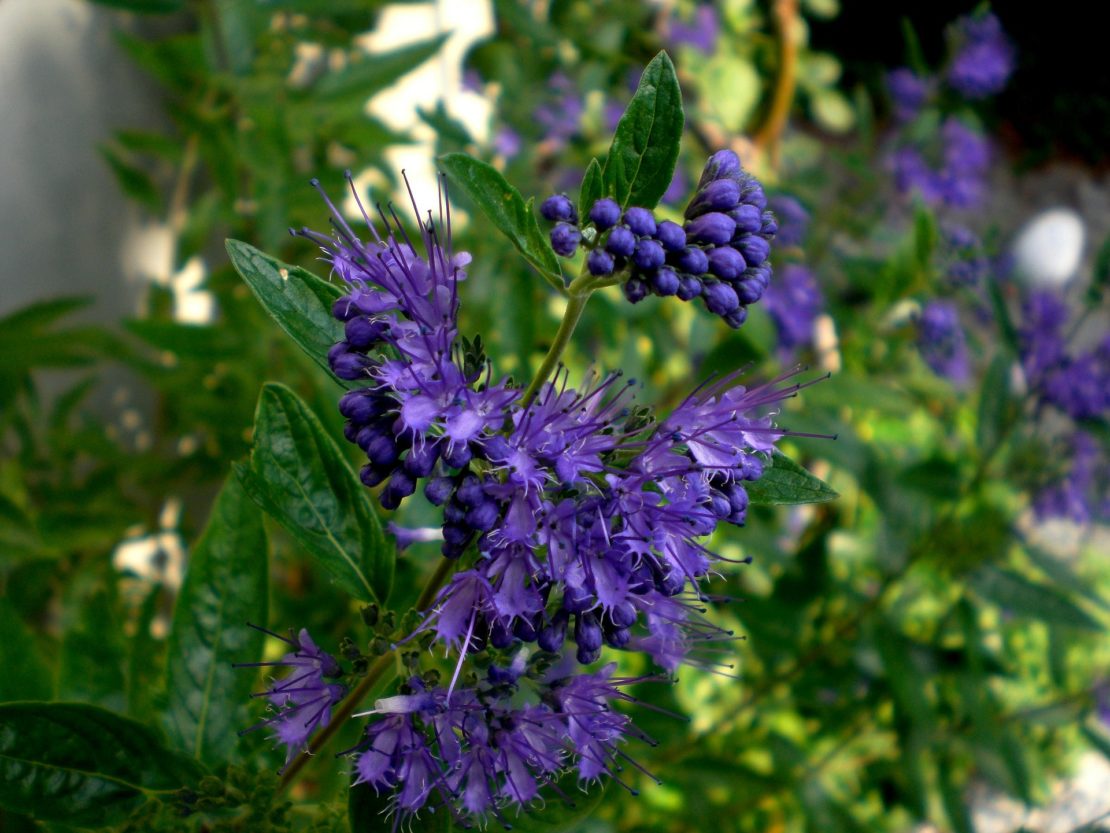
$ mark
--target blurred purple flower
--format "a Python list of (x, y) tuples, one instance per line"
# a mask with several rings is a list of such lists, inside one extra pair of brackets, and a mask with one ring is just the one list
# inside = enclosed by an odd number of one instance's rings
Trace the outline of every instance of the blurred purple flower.
[(720, 31), (720, 20), (715, 7), (710, 3), (702, 3), (695, 10), (693, 20), (688, 23), (676, 15), (670, 19), (667, 39), (670, 46), (688, 45), (706, 54), (713, 54)]
[(1015, 52), (1012, 44), (1005, 34), (997, 17), (990, 13), (977, 17), (963, 17), (955, 25), (956, 52), (948, 69), (947, 76), (948, 83), (968, 99), (982, 99), (999, 92), (1004, 88), (1015, 68)]
[(779, 244), (792, 247), (801, 246), (807, 236), (810, 219), (810, 214), (802, 204), (795, 198), (787, 194), (779, 194), (769, 198), (769, 207), (774, 212), (778, 227), (776, 239)]
[(966, 384), (970, 373), (969, 360), (964, 332), (960, 324), (956, 306), (949, 301), (932, 300), (923, 308), (918, 324), (918, 347), (923, 359), (935, 373), (948, 379), (958, 385)]
[(513, 128), (506, 126), (502, 126), (496, 132), (492, 141), (492, 147), (497, 154), (509, 159), (514, 157), (520, 152), (522, 145), (522, 141), (520, 135)]
[(891, 71), (887, 76), (887, 85), (893, 105), (895, 119), (899, 122), (908, 122), (915, 118), (925, 104), (932, 92), (933, 82), (929, 79), (920, 77), (910, 69), (903, 67)]
[(780, 352), (791, 356), (798, 348), (809, 344), (813, 337), (814, 322), (823, 308), (823, 298), (813, 273), (807, 267), (797, 264), (788, 264), (781, 269), (764, 294), (764, 304), (776, 327)]

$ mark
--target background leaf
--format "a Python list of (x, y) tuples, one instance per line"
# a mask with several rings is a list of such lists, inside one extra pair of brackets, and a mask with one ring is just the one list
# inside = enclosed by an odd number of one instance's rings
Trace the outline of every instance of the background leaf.
[(977, 429), (977, 440), (979, 449), (985, 453), (995, 448), (1005, 435), (1012, 417), (1010, 389), (1010, 375), (1013, 361), (1007, 354), (1000, 354), (993, 359), (984, 379), (980, 396)]
[(1036, 583), (1011, 570), (991, 565), (984, 565), (969, 576), (969, 584), (977, 594), (1016, 616), (1092, 631), (1101, 631), (1102, 625), (1055, 588)]
[(231, 261), (261, 304), (279, 325), (305, 353), (330, 374), (326, 353), (337, 342), (343, 340), (343, 326), (331, 315), (331, 304), (344, 294), (339, 287), (326, 282), (299, 267), (286, 264), (241, 241), (227, 240), (226, 245)]
[(200, 773), (195, 764), (166, 748), (157, 734), (141, 724), (97, 707), (83, 704), (20, 702), (0, 705), (0, 806), (44, 820), (80, 826), (106, 825), (121, 819), (150, 795), (166, 796), (192, 782)]
[(341, 97), (354, 97), (365, 99), (384, 89), (401, 77), (416, 68), (437, 52), (450, 34), (444, 33), (432, 38), (409, 45), (390, 52), (365, 56), (360, 60), (349, 63), (343, 70), (325, 75), (315, 87), (314, 92), (323, 100), (335, 99)]
[(619, 121), (603, 171), (603, 182), (606, 190), (623, 208), (631, 206), (654, 208), (669, 186), (674, 174), (684, 123), (681, 91), (673, 64), (666, 52), (660, 52), (645, 68), (635, 95)]
[(237, 465), (236, 472), (250, 497), (285, 527), (332, 576), (345, 591), (357, 599), (384, 602), (390, 593), (396, 555), (393, 546), (387, 542), (367, 491), (313, 413), (295, 393), (282, 385), (270, 383), (263, 386), (256, 414), (253, 449), (250, 468)]
[(177, 599), (167, 658), (167, 706), (165, 721), (168, 736), (178, 747), (205, 762), (220, 763), (230, 758), (237, 741), (237, 731), (247, 725), (247, 706), (255, 675), (232, 667), (234, 662), (253, 662), (261, 658), (264, 634), (246, 623), (264, 625), (267, 621), (268, 566), (267, 542), (260, 510), (245, 493), (237, 479), (229, 476), (215, 502), (207, 526), (190, 557), (184, 583)]
[(448, 176), (485, 214), (488, 219), (509, 239), (527, 261), (538, 270), (556, 288), (562, 290), (563, 284), (559, 262), (540, 228), (530, 203), (526, 204), (520, 194), (498, 171), (488, 164), (462, 153), (450, 153), (439, 157), (440, 166)]
[(31, 634), (6, 597), (0, 596), (0, 666), (5, 670), (0, 676), (0, 702), (19, 700), (48, 700), (53, 692), (48, 668), (42, 659)]

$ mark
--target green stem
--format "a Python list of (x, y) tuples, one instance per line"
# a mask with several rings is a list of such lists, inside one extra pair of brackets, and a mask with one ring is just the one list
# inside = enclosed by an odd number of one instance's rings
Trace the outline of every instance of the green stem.
[(447, 578), (453, 571), (457, 563), (455, 559), (441, 558), (436, 570), (425, 585), (415, 605), (416, 610), (422, 611), (428, 608), (434, 599), (437, 592)]
[[(394, 662), (394, 652), (390, 651), (378, 657), (369, 668), (365, 675), (332, 714), (329, 722), (310, 742), (307, 749), (298, 754), (283, 772), (279, 789), (284, 791), (299, 774), (308, 761), (318, 753), (342, 727), (373, 689)], [(451, 574), (456, 564), (453, 560), (442, 558), (434, 573), (425, 585), (416, 604), (417, 611), (426, 609), (441, 586)]]
[(569, 288), (569, 296), (567, 306), (555, 338), (536, 375), (524, 395), (522, 405), (526, 408), (556, 367), (572, 336), (593, 290), (589, 282), (583, 282), (584, 276), (575, 280)]

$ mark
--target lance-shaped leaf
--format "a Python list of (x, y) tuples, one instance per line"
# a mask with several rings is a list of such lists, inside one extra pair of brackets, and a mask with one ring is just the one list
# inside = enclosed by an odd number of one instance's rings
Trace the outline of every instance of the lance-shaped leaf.
[(53, 688), (48, 670), (30, 632), (8, 599), (0, 596), (0, 665), (5, 671), (0, 677), (0, 702), (25, 699), (49, 699)]
[(343, 70), (325, 75), (313, 89), (314, 94), (324, 100), (346, 97), (357, 97), (364, 100), (389, 86), (401, 77), (421, 65), (437, 52), (450, 35), (445, 33), (389, 52), (365, 56), (360, 60), (349, 63)]
[(526, 204), (519, 192), (493, 167), (464, 153), (450, 153), (439, 157), (439, 164), (453, 183), (458, 187), (484, 212), (487, 217), (512, 243), (526, 260), (533, 266), (557, 289), (563, 291), (563, 282), (558, 261), (533, 212), (531, 201)]
[(343, 293), (339, 287), (322, 280), (301, 268), (282, 263), (248, 244), (235, 240), (227, 240), (226, 245), (232, 263), (266, 311), (306, 354), (330, 373), (327, 357), (328, 350), (337, 342), (343, 340), (343, 326), (332, 315), (331, 306)]
[(1015, 616), (1090, 631), (1102, 630), (1101, 624), (1055, 587), (1034, 582), (1011, 570), (991, 565), (984, 565), (969, 576), (969, 584), (973, 591), (982, 598), (997, 605)]
[(593, 205), (596, 201), (604, 196), (604, 185), (601, 164), (595, 158), (590, 161), (584, 174), (580, 190), (578, 210), (581, 218), (585, 219)]
[(674, 174), (684, 123), (681, 92), (673, 63), (665, 52), (660, 52), (645, 68), (635, 94), (618, 123), (603, 171), (604, 188), (623, 208), (631, 206), (654, 208), (669, 186)]
[(0, 705), (0, 806), (41, 820), (92, 827), (112, 824), (125, 818), (136, 807), (154, 795), (168, 798), (172, 792), (190, 785), (201, 774), (197, 763), (166, 748), (160, 737), (144, 725), (101, 708), (85, 704), (20, 702)]
[(255, 677), (232, 667), (232, 663), (257, 661), (261, 656), (264, 634), (246, 624), (267, 622), (268, 565), (267, 542), (260, 510), (246, 494), (236, 478), (229, 477), (217, 498), (204, 532), (190, 555), (185, 580), (176, 604), (167, 657), (167, 707), (164, 720), (168, 737), (180, 748), (200, 760), (214, 764), (226, 762), (234, 750), (238, 732), (249, 720), (246, 707)]
[(756, 481), (743, 484), (752, 504), (775, 505), (791, 505), (826, 502), (840, 497), (837, 492), (785, 455), (780, 453), (775, 453), (766, 466), (762, 476)]
[(288, 530), (345, 591), (358, 599), (385, 602), (393, 580), (395, 550), (387, 541), (364, 486), (343, 457), (341, 451), (306, 404), (290, 388), (270, 382), (264, 386), (257, 406), (251, 466), (237, 465), (235, 471), (249, 496)]

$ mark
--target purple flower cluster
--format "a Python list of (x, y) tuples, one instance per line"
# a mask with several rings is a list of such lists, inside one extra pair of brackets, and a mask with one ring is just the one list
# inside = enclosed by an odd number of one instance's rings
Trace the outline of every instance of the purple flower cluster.
[(677, 15), (672, 16), (669, 22), (667, 40), (673, 46), (688, 45), (708, 55), (714, 53), (720, 30), (720, 22), (718, 14), (712, 3), (700, 3), (694, 13), (693, 19), (688, 23)]
[(1104, 521), (1110, 517), (1110, 463), (1103, 447), (1086, 432), (1077, 430), (1071, 438), (1065, 451), (1060, 455), (1066, 466), (1066, 471), (1062, 476), (1043, 488), (1034, 496), (1033, 509), (1038, 519), (1063, 518), (1078, 524), (1087, 524), (1094, 520)]
[[(362, 243), (332, 206), (337, 236), (334, 240), (306, 230), (299, 233), (321, 243), (348, 292), (333, 305), (334, 316), (344, 323), (346, 338), (329, 351), (330, 366), (341, 379), (368, 383), (343, 395), (338, 408), (346, 419), (345, 436), (363, 450), (368, 460), (360, 475), (367, 487), (386, 483), (379, 497), (384, 508), (393, 509), (415, 492), (419, 481), (444, 468), (463, 472), (474, 457), (483, 458), (493, 433), (502, 427), (508, 406), (519, 398), (519, 391), (491, 381), (483, 358), (466, 352), (457, 334), (458, 282), (464, 279), (469, 256), (448, 254), (449, 240), (440, 242), (440, 226), (430, 220), (421, 227), (423, 253), (419, 253), (395, 217), (380, 216), (387, 236), (383, 237), (364, 210), (363, 214), (375, 241)], [(474, 529), (494, 520), (478, 510), (471, 519), (479, 525), (445, 527), (444, 554), (458, 556), (465, 548)], [(428, 486), (440, 503), (450, 498), (465, 476), (445, 481), (437, 477)]]
[[(736, 329), (747, 319), (747, 306), (760, 300), (773, 275), (769, 261), (770, 242), (779, 228), (774, 214), (767, 210), (767, 200), (760, 182), (743, 170), (736, 154), (729, 149), (715, 153), (707, 163), (694, 196), (686, 208), (683, 226), (668, 220), (658, 221), (650, 209), (639, 207), (621, 208), (612, 198), (595, 201), (585, 221), (592, 226), (595, 233), (585, 265), (595, 277), (622, 276), (624, 296), (633, 304), (652, 294), (662, 297), (675, 296), (685, 301), (700, 297), (708, 310)], [(541, 203), (541, 215), (556, 223), (551, 232), (552, 247), (559, 256), (572, 257), (583, 239), (574, 205), (565, 195), (555, 195)]]
[(1110, 517), (1110, 482), (1105, 473), (1110, 470), (1105, 449), (1083, 429), (1088, 421), (1106, 420), (1110, 414), (1110, 335), (1106, 335), (1089, 350), (1076, 350), (1068, 342), (1067, 330), (1072, 329), (1069, 308), (1062, 298), (1049, 290), (1036, 290), (1024, 299), (1019, 337), (1022, 365), (1030, 391), (1040, 405), (1050, 407), (1074, 421), (1072, 436), (1065, 448), (1053, 455), (1054, 468), (1061, 472), (1034, 496), (1033, 507), (1038, 518), (1062, 517), (1081, 524)]
[(942, 258), (945, 275), (951, 286), (958, 287), (974, 287), (980, 285), (990, 272), (991, 264), (983, 249), (980, 239), (968, 228), (954, 224), (947, 224), (942, 229)]
[(891, 158), (891, 166), (898, 191), (903, 194), (915, 193), (929, 206), (943, 205), (955, 208), (971, 208), (979, 204), (983, 198), (990, 161), (990, 148), (986, 138), (954, 117), (948, 117), (941, 128), (940, 163), (932, 166), (917, 147), (907, 146), (896, 151)]
[[(789, 432), (772, 424), (773, 408), (805, 385), (788, 383), (796, 371), (749, 389), (731, 375), (702, 386), (661, 419), (631, 402), (634, 383), (618, 374), (590, 375), (577, 390), (563, 367), (527, 396), (506, 380), (496, 381), (480, 346), (457, 332), (458, 290), (469, 257), (451, 252), (450, 210), (442, 200), (439, 220), (426, 217), (417, 243), (407, 235), (391, 207), (374, 221), (362, 210), (372, 241), (363, 243), (331, 203), (335, 236), (297, 232), (319, 244), (346, 288), (332, 312), (345, 326), (345, 338), (328, 353), (334, 374), (356, 385), (340, 401), (346, 436), (368, 456), (361, 477), (388, 510), (395, 508), (421, 485), (428, 501), (443, 508), (442, 555), (465, 560), (436, 595), (421, 623), (401, 634), (401, 643), (441, 644), (458, 658), (447, 689), (413, 676), (398, 696), (380, 699), (355, 763), (360, 781), (391, 792), (397, 819), (445, 805), (460, 818), (500, 817), (504, 808), (529, 806), (540, 788), (573, 768), (584, 783), (615, 774), (625, 738), (637, 735), (627, 718), (611, 708), (613, 701), (628, 700), (609, 666), (590, 673), (581, 667), (598, 661), (603, 648), (644, 652), (669, 673), (683, 664), (714, 667), (713, 655), (735, 637), (707, 619), (700, 583), (722, 559), (704, 543), (723, 524), (744, 525), (749, 501), (745, 485), (760, 477), (777, 440)], [(626, 268), (640, 282), (667, 269), (679, 280), (696, 279), (703, 295), (718, 285), (732, 291), (770, 271), (765, 262), (774, 224), (759, 184), (742, 172), (735, 154), (723, 151), (710, 160), (684, 225), (656, 221), (651, 212), (599, 200), (589, 212), (597, 236), (587, 264), (595, 277)], [(289, 709), (291, 723), (279, 714), (279, 736), (294, 752), (327, 719), (343, 688), (326, 680), (340, 671), (302, 632), (296, 651), (281, 662), (296, 672), (265, 693)], [(547, 199), (540, 210), (560, 228), (580, 234), (574, 206), (565, 196)], [(693, 252), (707, 264), (681, 276), (667, 261)], [(461, 673), (466, 660), (486, 673), (484, 681)], [(731, 278), (722, 273), (729, 257), (736, 261)], [(613, 262), (599, 271), (599, 255)], [(614, 253), (623, 236), (631, 245)]]
[(481, 823), (493, 816), (508, 828), (505, 810), (529, 808), (545, 786), (559, 793), (555, 781), (568, 771), (575, 771), (582, 786), (604, 777), (616, 778), (628, 757), (621, 747), (629, 737), (647, 738), (636, 730), (627, 716), (611, 708), (615, 701), (636, 702), (620, 688), (638, 680), (615, 678), (613, 663), (591, 674), (545, 675), (538, 679), (522, 678), (521, 667), (491, 667), (484, 680), (472, 687), (449, 689), (427, 686), (418, 678), (410, 679), (403, 694), (378, 700), (370, 713), (381, 718), (368, 725), (364, 739), (356, 748), (355, 781), (393, 794), (394, 828), (421, 809), (443, 807), (466, 827), (471, 819)]
[(764, 297), (764, 304), (776, 327), (780, 352), (792, 356), (798, 349), (812, 342), (815, 321), (823, 308), (823, 298), (815, 277), (810, 269), (800, 264), (789, 264), (780, 270), (776, 280), (768, 289)]
[[(568, 387), (566, 371), (542, 385), (528, 402), (507, 382), (494, 382), (487, 361), (466, 351), (457, 334), (457, 286), (468, 258), (445, 250), (438, 224), (428, 221), (422, 228), (423, 254), (383, 215), (387, 238), (365, 217), (376, 242), (363, 243), (336, 213), (336, 238), (301, 232), (320, 242), (349, 291), (335, 305), (335, 315), (345, 322), (347, 339), (331, 350), (332, 367), (341, 378), (366, 382), (341, 398), (346, 436), (368, 455), (361, 477), (370, 487), (382, 484), (381, 505), (393, 509), (425, 481), (424, 496), (444, 509), (443, 555), (456, 558), (473, 545), (481, 556), (474, 567), (457, 573), (441, 591), (423, 628), (462, 654), (484, 644), (503, 649), (519, 639), (555, 653), (569, 635), (583, 664), (597, 660), (603, 644), (648, 650), (662, 667), (673, 669), (684, 660), (692, 640), (728, 637), (699, 617), (697, 584), (717, 557), (699, 542), (721, 523), (744, 524), (748, 499), (743, 484), (761, 476), (764, 457), (785, 432), (772, 426), (767, 409), (798, 390), (800, 385), (743, 387), (732, 376), (691, 395), (660, 423), (630, 404), (630, 384), (617, 374), (589, 379), (579, 391)], [(721, 217), (729, 226), (728, 236), (687, 251), (728, 249), (738, 223), (728, 212), (773, 224), (748, 202), (739, 202), (739, 162), (728, 152), (716, 156), (691, 207), (691, 236), (702, 241), (698, 220)], [(647, 211), (629, 209), (622, 227), (592, 211), (593, 222), (611, 234), (624, 229), (640, 243), (668, 238)], [(553, 197), (543, 209), (572, 221), (570, 201)], [(745, 232), (736, 244), (753, 249)]]
[(896, 121), (903, 123), (912, 121), (922, 110), (932, 93), (934, 84), (931, 79), (923, 77), (906, 67), (901, 67), (890, 72), (886, 79)]
[(574, 81), (562, 72), (556, 72), (549, 78), (547, 99), (533, 110), (533, 118), (541, 130), (542, 137), (557, 147), (561, 147), (578, 133), (581, 120), (585, 108), (583, 98)]
[(299, 752), (305, 749), (312, 734), (329, 723), (332, 707), (346, 695), (346, 687), (336, 680), (341, 674), (340, 666), (332, 656), (317, 647), (306, 630), (302, 629), (298, 635), (286, 637), (267, 631), (271, 635), (288, 644), (293, 650), (285, 654), (280, 661), (243, 664), (237, 667), (275, 667), (292, 669), (286, 677), (273, 681), (268, 689), (253, 696), (266, 698), (275, 714), (247, 731), (265, 727), (272, 729), (274, 739), (287, 747), (286, 764)]
[(595, 380), (581, 392), (566, 388), (564, 376), (544, 386), (532, 402), (512, 413), (513, 427), (485, 479), (473, 478), (464, 497), (473, 503), (494, 501), (497, 522), (477, 540), (481, 557), (473, 569), (457, 573), (441, 591), (422, 629), (433, 630), (438, 641), (463, 653), (476, 646), (508, 647), (515, 640), (538, 643), (544, 651), (559, 652), (568, 636), (576, 645), (576, 657), (584, 664), (597, 660), (603, 645), (649, 651), (659, 665), (672, 671), (687, 658), (692, 642), (729, 638), (699, 615), (697, 584), (718, 558), (698, 540), (711, 534), (719, 523), (744, 524), (748, 500), (743, 484), (762, 475), (763, 459), (783, 432), (756, 412), (792, 394), (799, 386), (744, 389), (729, 380), (690, 396), (660, 425), (644, 426), (642, 413), (628, 407), (628, 384), (619, 385), (615, 375)]
[(984, 15), (964, 17), (955, 23), (955, 52), (947, 72), (947, 81), (952, 88), (968, 99), (982, 99), (998, 93), (1004, 88), (1015, 68), (1015, 54), (1014, 47), (1005, 34), (997, 17), (989, 13)]
[(965, 383), (969, 377), (970, 370), (965, 335), (959, 320), (957, 308), (953, 303), (943, 300), (934, 300), (926, 304), (921, 313), (918, 325), (918, 349), (924, 361), (937, 374), (959, 384)]
[(1022, 364), (1030, 387), (1042, 401), (1055, 407), (1075, 420), (1103, 418), (1110, 409), (1110, 335), (1106, 335), (1090, 350), (1074, 351), (1067, 342), (1065, 330), (1069, 317), (1068, 307), (1060, 297), (1046, 289), (1030, 293), (1023, 306), (1023, 321), (1020, 331)]
[(802, 247), (809, 230), (810, 214), (798, 199), (787, 194), (778, 194), (770, 198), (769, 204), (779, 227), (775, 236), (776, 243), (788, 247)]

